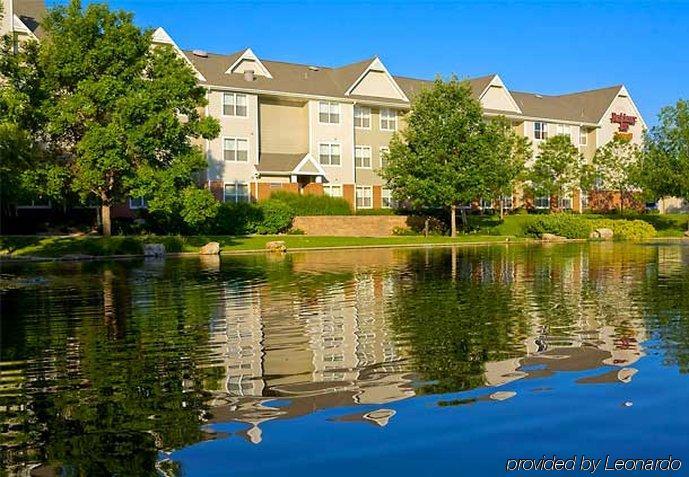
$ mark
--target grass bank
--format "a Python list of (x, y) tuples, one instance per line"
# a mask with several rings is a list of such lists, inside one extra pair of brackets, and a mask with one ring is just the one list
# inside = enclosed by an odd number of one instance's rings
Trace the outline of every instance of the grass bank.
[[(523, 237), (527, 226), (543, 215), (537, 214), (518, 214), (506, 216), (503, 221), (497, 215), (469, 216), (469, 224), (478, 234), (489, 235)], [(620, 220), (618, 219), (641, 220), (653, 225), (657, 232), (657, 237), (682, 237), (689, 221), (689, 214), (669, 214), (665, 215), (655, 214), (626, 214), (622, 215), (610, 214), (582, 214), (581, 218)]]
[(223, 253), (242, 252), (264, 250), (267, 242), (274, 240), (283, 240), (289, 250), (320, 248), (357, 247), (377, 247), (412, 246), (504, 242), (508, 237), (489, 235), (468, 234), (453, 238), (442, 236), (432, 236), (427, 238), (420, 236), (370, 237), (328, 237), (289, 235), (275, 236), (120, 236), (106, 238), (93, 236), (67, 237), (13, 236), (0, 236), (0, 256), (6, 258), (39, 257), (59, 258), (71, 255), (109, 256), (124, 255), (141, 255), (144, 243), (163, 243), (169, 253), (196, 252), (205, 244), (212, 241), (219, 242)]

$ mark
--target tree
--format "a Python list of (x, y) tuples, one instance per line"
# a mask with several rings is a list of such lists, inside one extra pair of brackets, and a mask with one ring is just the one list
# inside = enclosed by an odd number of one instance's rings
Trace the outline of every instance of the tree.
[(504, 203), (503, 196), (513, 194), (516, 181), (522, 176), (527, 161), (532, 155), (531, 145), (527, 138), (519, 136), (513, 128), (511, 122), (501, 116), (488, 120), (488, 129), (484, 139), (488, 142), (486, 149), (493, 157), (491, 163), (495, 166), (489, 172), (492, 176), (488, 182), (492, 193), (491, 197), (500, 199), (500, 217), (504, 217)]
[(480, 103), (473, 98), (470, 86), (465, 82), (460, 82), (454, 77), (447, 82), (437, 79), (430, 88), (422, 90), (413, 100), (405, 129), (394, 136), (391, 142), (386, 164), (381, 173), (396, 200), (409, 203), (416, 208), (450, 208), (452, 237), (456, 236), (456, 205), (469, 202), (491, 191), (486, 181), (491, 177), (489, 173), (494, 164), (494, 157), (487, 153), (485, 136), (487, 129)]
[[(557, 135), (540, 144), (538, 156), (529, 172), (529, 176), (535, 194), (562, 197), (568, 192), (581, 184), (583, 159), (581, 154), (571, 141), (570, 137), (565, 135)], [(551, 202), (551, 209), (557, 210), (558, 206)]]
[[(150, 196), (145, 197), (152, 203), (182, 204), (180, 191), (194, 186), (194, 173), (205, 166), (202, 151), (192, 143), (195, 138), (215, 138), (220, 130), (217, 121), (211, 118), (202, 118), (198, 110), (206, 104), (205, 89), (199, 86), (193, 71), (170, 47), (152, 46), (150, 30), (143, 31), (133, 24), (131, 13), (110, 11), (106, 5), (93, 4), (82, 10), (79, 0), (72, 0), (69, 6), (52, 8), (43, 24), (46, 34), (41, 44), (36, 67), (43, 75), (42, 86), (47, 96), (40, 106), (45, 119), (44, 130), (48, 147), (58, 156), (66, 159), (71, 175), (71, 188), (84, 200), (93, 196), (100, 202), (104, 236), (111, 233), (110, 208), (132, 194), (134, 187), (142, 188), (144, 179), (161, 181), (158, 176), (174, 176), (174, 186), (159, 190), (149, 186)], [(158, 198), (164, 193), (180, 198), (176, 201)], [(171, 171), (183, 171), (186, 175), (176, 175)]]
[(637, 178), (636, 169), (639, 163), (640, 151), (639, 147), (626, 138), (617, 137), (598, 149), (593, 157), (588, 173), (584, 174), (583, 187), (589, 189), (594, 186), (607, 190), (614, 190), (620, 193), (620, 213), (624, 212), (624, 197), (633, 190), (637, 188)]
[(689, 100), (679, 100), (675, 105), (663, 108), (659, 115), (659, 122), (646, 135), (640, 170), (640, 179), (645, 190), (656, 199), (666, 196), (680, 197), (689, 200)]

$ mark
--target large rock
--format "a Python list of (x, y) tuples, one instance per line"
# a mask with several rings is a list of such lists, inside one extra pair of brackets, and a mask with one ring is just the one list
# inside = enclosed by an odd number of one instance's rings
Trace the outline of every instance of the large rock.
[(220, 244), (217, 242), (209, 242), (200, 249), (199, 254), (202, 255), (218, 255), (220, 252)]
[(558, 236), (554, 234), (547, 233), (543, 233), (540, 240), (548, 242), (563, 241), (568, 240), (564, 237)]
[(284, 241), (271, 241), (266, 243), (266, 249), (269, 251), (274, 252), (283, 253), (287, 251), (286, 245)]
[(689, 238), (689, 230), (688, 230), (684, 232), (684, 237)]
[(598, 228), (593, 230), (590, 234), (589, 238), (593, 239), (606, 240), (612, 240), (614, 236), (613, 230), (606, 228)]
[(152, 243), (148, 244), (143, 244), (143, 252), (145, 257), (164, 257), (166, 252), (164, 244), (158, 243)]

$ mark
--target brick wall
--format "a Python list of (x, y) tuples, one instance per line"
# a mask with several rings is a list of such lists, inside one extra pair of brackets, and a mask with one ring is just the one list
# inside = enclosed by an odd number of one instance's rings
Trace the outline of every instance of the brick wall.
[[(588, 203), (590, 211), (602, 213), (615, 211), (619, 209), (621, 197), (620, 192), (608, 191), (598, 191), (594, 190), (589, 193), (589, 199)], [(645, 210), (645, 204), (638, 194), (630, 193), (625, 193), (623, 197), (624, 210), (634, 210), (640, 212)]]
[(352, 184), (343, 184), (343, 197), (350, 205), (353, 210), (356, 206), (355, 193), (355, 186)]
[(392, 216), (303, 216), (295, 217), (292, 228), (301, 230), (307, 235), (332, 236), (367, 236), (372, 237), (385, 236), (389, 236), (393, 234), (393, 230), (397, 227), (406, 228), (408, 217), (390, 215)]
[(307, 195), (310, 195), (323, 196), (324, 194), (323, 184), (319, 183), (312, 182), (305, 185), (303, 189), (303, 193)]

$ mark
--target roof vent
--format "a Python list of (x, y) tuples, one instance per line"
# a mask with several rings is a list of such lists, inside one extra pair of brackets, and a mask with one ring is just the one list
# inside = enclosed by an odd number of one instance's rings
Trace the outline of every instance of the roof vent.
[(197, 56), (198, 57), (206, 58), (208, 57), (208, 53), (206, 51), (198, 49), (196, 49), (192, 51), (193, 55)]
[(253, 70), (245, 70), (243, 74), (244, 76), (244, 80), (248, 82), (253, 82), (255, 79), (255, 74)]
[(535, 97), (541, 99), (543, 98), (543, 96), (539, 94), (535, 94)]
[(319, 67), (315, 66), (309, 66), (308, 69), (312, 71), (319, 71)]

